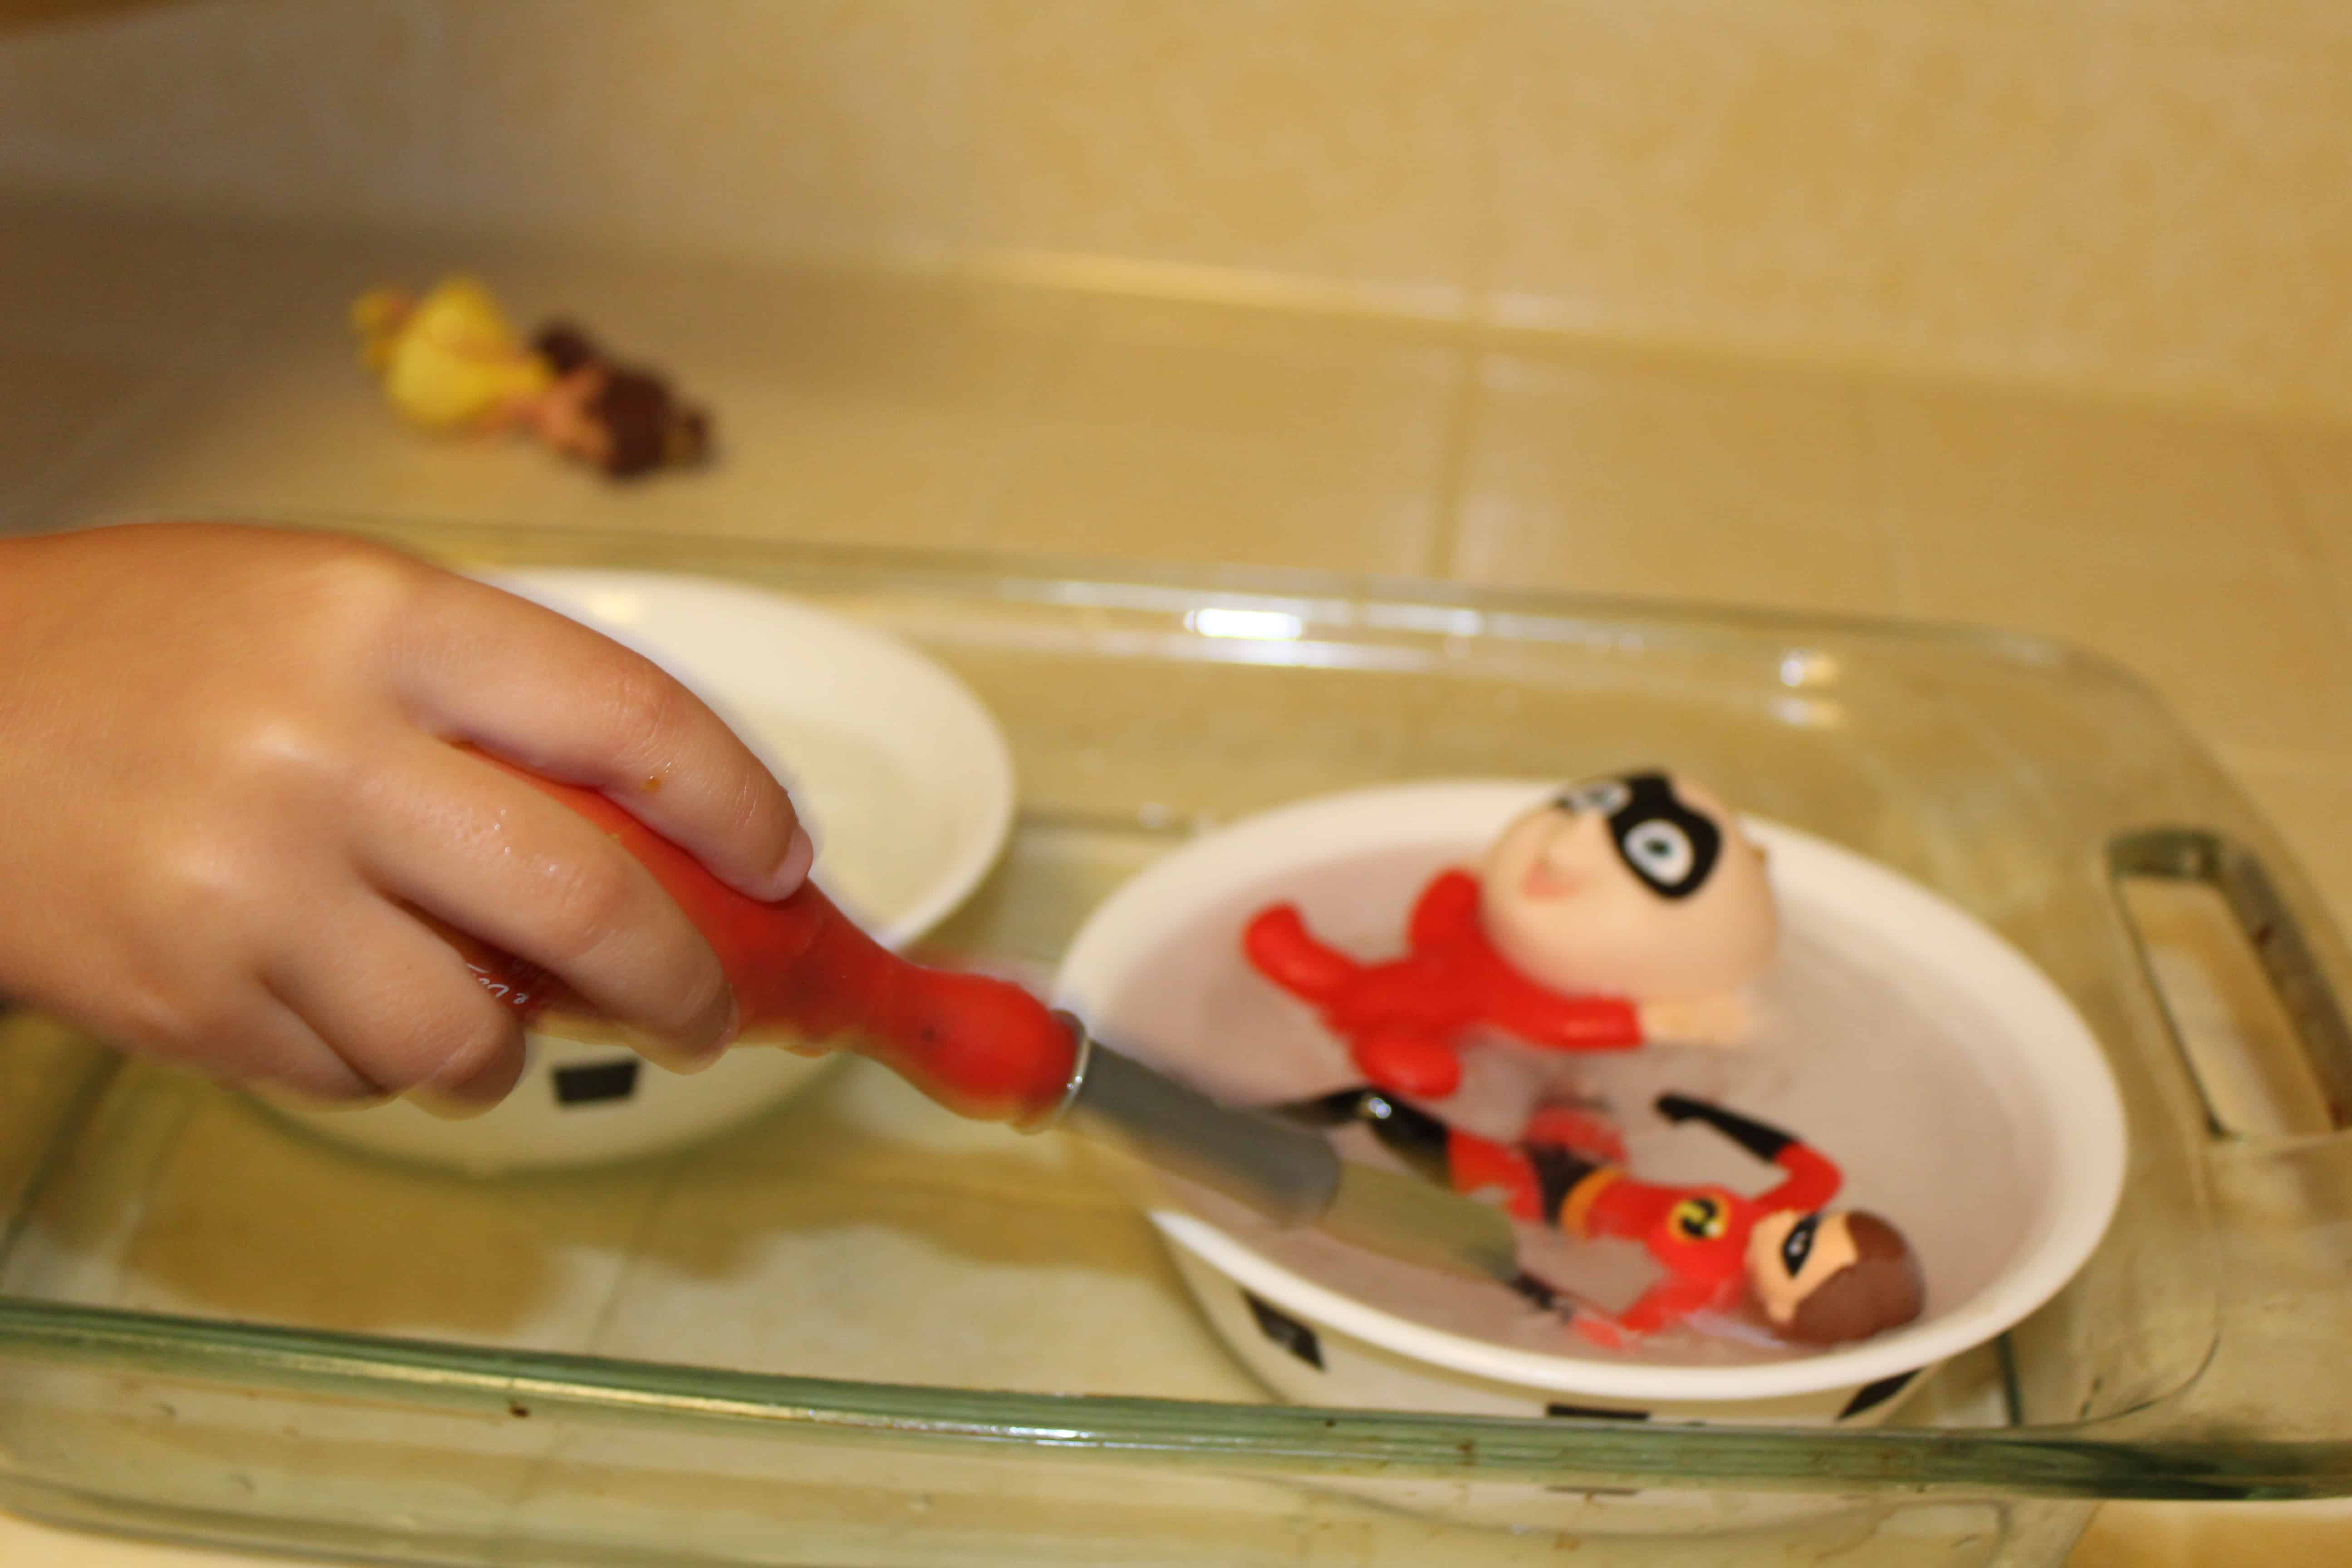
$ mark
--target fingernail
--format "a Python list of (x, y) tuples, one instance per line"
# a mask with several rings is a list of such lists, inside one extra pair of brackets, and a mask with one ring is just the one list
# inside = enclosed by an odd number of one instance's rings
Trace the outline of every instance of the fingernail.
[(639, 1045), (640, 1052), (664, 1069), (680, 1076), (693, 1076), (709, 1068), (725, 1055), (740, 1032), (741, 1022), (739, 1005), (730, 994), (725, 1022), (718, 1035), (709, 1044), (690, 1050), (667, 1041), (646, 1040)]
[(667, 1052), (655, 1058), (656, 1065), (676, 1075), (687, 1077), (696, 1076), (709, 1069), (727, 1054), (727, 1047), (723, 1043), (693, 1054)]
[(462, 1097), (428, 1086), (420, 1086), (410, 1090), (405, 1098), (418, 1109), (438, 1120), (448, 1121), (468, 1121), (484, 1115), (496, 1107), (498, 1100)]
[(785, 852), (771, 879), (772, 897), (779, 899), (784, 898), (798, 889), (809, 874), (815, 857), (815, 848), (813, 839), (805, 828), (796, 826)]

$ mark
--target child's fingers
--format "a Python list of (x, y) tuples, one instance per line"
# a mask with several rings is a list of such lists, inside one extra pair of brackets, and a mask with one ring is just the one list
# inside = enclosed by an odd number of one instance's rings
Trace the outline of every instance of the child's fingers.
[(552, 611), (482, 584), (454, 577), (436, 584), (402, 640), (395, 679), (424, 726), (454, 739), (463, 739), (551, 778), (600, 789), (739, 889), (761, 899), (782, 898), (796, 888), (808, 868), (810, 847), (786, 793), (762, 763), (707, 705), (650, 660)]
[(146, 984), (124, 987), (125, 965), (107, 951), (97, 972), (61, 975), (54, 989), (26, 993), (26, 999), (83, 1025), (115, 1046), (188, 1066), (218, 1080), (257, 1086), (306, 1101), (343, 1104), (383, 1100), (386, 1089), (346, 1062), (256, 973), (231, 957), (157, 954)]
[(395, 773), (370, 788), (354, 849), (362, 872), (382, 890), (508, 953), (536, 963), (559, 978), (604, 1016), (646, 1034), (670, 1055), (698, 1060), (720, 1047), (733, 1017), (732, 997), (715, 953), (647, 869), (608, 837), (560, 803), (453, 747), (419, 736)]
[(301, 1100), (334, 1103), (367, 1102), (383, 1099), (386, 1089), (346, 1063), (307, 1021), (281, 999), (257, 985), (253, 998), (234, 1021), (226, 1021), (205, 1032), (206, 1048), (193, 1058), (240, 1079), (274, 1089)]
[(347, 908), (312, 914), (299, 946), (274, 964), (266, 977), (272, 992), (298, 1014), (355, 1074), (394, 1095), (422, 1089), (439, 1100), (486, 1110), (521, 1075), (522, 1033), (515, 1016), (476, 983), (457, 953), (412, 915), (386, 902), (372, 889), (353, 886)]

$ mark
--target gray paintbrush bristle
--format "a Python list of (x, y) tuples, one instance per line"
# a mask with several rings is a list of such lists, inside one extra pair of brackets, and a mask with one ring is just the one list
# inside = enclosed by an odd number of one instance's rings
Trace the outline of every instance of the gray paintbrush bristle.
[(1510, 1220), (1502, 1211), (1434, 1185), (1423, 1179), (1350, 1162), (1343, 1165), (1337, 1194), (1317, 1225), (1328, 1233), (1365, 1248), (1444, 1271), (1509, 1281), (1518, 1275), (1517, 1238)]

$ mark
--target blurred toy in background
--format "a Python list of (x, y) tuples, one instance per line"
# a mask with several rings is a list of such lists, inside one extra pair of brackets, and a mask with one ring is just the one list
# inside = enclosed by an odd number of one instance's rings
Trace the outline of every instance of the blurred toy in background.
[(1580, 784), (1512, 822), (1474, 871), (1448, 868), (1427, 885), (1409, 917), (1406, 954), (1385, 963), (1362, 963), (1317, 940), (1293, 904), (1270, 906), (1250, 921), (1243, 938), (1249, 962), (1270, 981), (1315, 1007), (1368, 1079), (1388, 1090), (1432, 1098), (1452, 1094), (1461, 1079), (1458, 1052), (1473, 1031), (1489, 1029), (1527, 1045), (1562, 1050), (1623, 1049), (1658, 1039), (1735, 1045), (1748, 1024), (1745, 987), (1767, 968), (1778, 946), (1778, 918), (1762, 853), (1711, 792), (1661, 772), (1645, 772)]
[(395, 289), (373, 289), (355, 302), (351, 316), (364, 363), (379, 379), (387, 400), (403, 417), (427, 430), (488, 435), (520, 429), (556, 452), (619, 480), (701, 462), (711, 449), (710, 421), (707, 412), (681, 402), (659, 373), (615, 361), (576, 326), (551, 322), (527, 342), (512, 329), (491, 294), (475, 279), (448, 278), (420, 298)]
[(1615, 1127), (1587, 1110), (1563, 1106), (1540, 1108), (1509, 1144), (1468, 1133), (1375, 1089), (1357, 1089), (1281, 1108), (1292, 1119), (1324, 1127), (1360, 1121), (1408, 1165), (1459, 1192), (1497, 1201), (1519, 1219), (1551, 1225), (1579, 1239), (1607, 1237), (1640, 1242), (1664, 1271), (1660, 1280), (1614, 1317), (1568, 1300), (1554, 1286), (1523, 1274), (1518, 1288), (1541, 1306), (1568, 1310), (1571, 1325), (1594, 1343), (1614, 1348), (1704, 1314), (1752, 1306), (1778, 1337), (1816, 1347), (1850, 1342), (1914, 1321), (1925, 1308), (1924, 1282), (1916, 1258), (1901, 1233), (1877, 1215), (1826, 1208), (1843, 1184), (1837, 1165), (1791, 1135), (1706, 1102), (1674, 1093), (1657, 1098), (1655, 1110), (1672, 1123), (1701, 1122), (1785, 1173), (1779, 1186), (1752, 1198), (1717, 1185), (1668, 1186), (1638, 1181), (1624, 1173), (1624, 1149)]
[(709, 415), (677, 401), (666, 380), (652, 371), (614, 363), (578, 328), (562, 322), (544, 328), (534, 340), (534, 352), (554, 372), (554, 384), (526, 406), (524, 417), (544, 442), (616, 478), (633, 477), (664, 468), (691, 465), (706, 458), (710, 444)]

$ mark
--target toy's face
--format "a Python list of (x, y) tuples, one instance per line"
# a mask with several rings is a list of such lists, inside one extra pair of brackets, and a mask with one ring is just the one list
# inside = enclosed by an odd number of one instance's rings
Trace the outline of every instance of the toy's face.
[(1785, 1331), (1791, 1325), (1801, 1306), (1822, 1284), (1853, 1265), (1861, 1253), (1843, 1213), (1780, 1211), (1762, 1217), (1751, 1230), (1747, 1256), (1747, 1270), (1756, 1300), (1773, 1327)]
[(1734, 991), (1765, 967), (1777, 945), (1777, 919), (1762, 856), (1715, 796), (1695, 784), (1656, 773), (1586, 782), (1512, 823), (1480, 868), (1482, 921), (1497, 949), (1528, 976), (1557, 991), (1665, 1002)]
[(576, 369), (559, 379), (541, 398), (538, 415), (541, 434), (551, 447), (597, 468), (606, 467), (612, 455), (612, 434), (596, 412), (596, 402), (605, 386), (606, 372), (593, 364)]
[(705, 455), (709, 439), (707, 421), (701, 412), (678, 405), (658, 378), (589, 361), (562, 374), (539, 401), (536, 415), (540, 434), (552, 447), (615, 477), (633, 477), (668, 465), (698, 461)]

